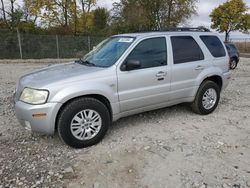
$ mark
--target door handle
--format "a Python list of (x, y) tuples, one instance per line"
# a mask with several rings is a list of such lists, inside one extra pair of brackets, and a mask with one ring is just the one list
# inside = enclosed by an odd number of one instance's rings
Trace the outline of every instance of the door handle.
[(157, 73), (156, 76), (156, 77), (160, 78), (158, 77), (164, 77), (168, 74), (165, 72), (161, 71)]
[(197, 70), (204, 70), (206, 68), (203, 66), (199, 65), (194, 69)]

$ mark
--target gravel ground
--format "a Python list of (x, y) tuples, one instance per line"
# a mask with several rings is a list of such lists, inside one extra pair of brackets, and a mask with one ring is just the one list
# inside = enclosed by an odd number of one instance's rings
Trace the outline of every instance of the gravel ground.
[(126, 118), (120, 120), (113, 125), (107, 135), (101, 143), (89, 148), (78, 150), (72, 149), (62, 144), (57, 135), (50, 137), (35, 134), (31, 134), (23, 129), (18, 123), (14, 115), (10, 102), (11, 96), (18, 78), (25, 73), (47, 66), (47, 63), (43, 64), (21, 63), (17, 64), (11, 63), (0, 63), (0, 184), (0, 188), (5, 187), (74, 187), (101, 188), (105, 187), (114, 188), (125, 187), (129, 188), (140, 187), (144, 188), (185, 187), (204, 188), (209, 187), (233, 188), (250, 187), (250, 59), (242, 59), (240, 67), (233, 72), (231, 83), (227, 89), (223, 92), (221, 101), (218, 108), (213, 114), (206, 116), (195, 115), (187, 105), (179, 105)]

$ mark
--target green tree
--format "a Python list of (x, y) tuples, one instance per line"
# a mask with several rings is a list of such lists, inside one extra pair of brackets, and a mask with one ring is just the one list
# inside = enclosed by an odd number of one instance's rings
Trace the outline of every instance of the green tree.
[(40, 16), (42, 21), (45, 26), (50, 27), (60, 26), (67, 30), (69, 25), (69, 20), (71, 17), (71, 12), (73, 8), (72, 7), (74, 6), (74, 2), (71, 0), (35, 0), (37, 1), (29, 0), (25, 0), (25, 3), (33, 14), (35, 16), (39, 15)]
[(29, 10), (33, 16), (41, 19), (42, 25), (50, 30), (54, 30), (59, 32), (68, 33), (73, 33), (77, 34), (79, 32), (84, 32), (88, 27), (89, 21), (92, 17), (91, 16), (91, 10), (96, 3), (96, 0), (35, 0), (37, 1), (31, 0), (24, 0)]
[(103, 32), (103, 30), (107, 28), (108, 24), (109, 14), (108, 10), (105, 8), (99, 8), (99, 7), (93, 11), (93, 18), (92, 22), (93, 26), (92, 26), (94, 31)]
[(250, 27), (250, 15), (246, 12), (248, 11), (248, 7), (246, 5), (243, 1), (244, 0), (229, 0), (223, 4), (218, 7), (214, 9), (210, 15), (212, 22), (212, 23), (211, 27), (222, 33), (223, 31), (225, 34), (225, 41), (227, 42), (229, 39), (230, 32), (235, 31), (247, 32)]
[(119, 32), (117, 33), (124, 32), (130, 32), (146, 30), (147, 24), (148, 26), (144, 8), (141, 5), (139, 0), (122, 0), (118, 3), (114, 3), (113, 6), (113, 11), (112, 24), (115, 29), (115, 32)]
[(90, 12), (91, 12), (91, 8), (92, 8), (96, 5), (96, 1), (98, 0), (80, 0), (81, 12), (83, 13), (81, 14), (82, 26), (84, 28), (88, 28), (89, 24), (89, 20), (91, 19), (92, 15)]
[(117, 29), (117, 30), (133, 32), (134, 31), (153, 30), (157, 30), (168, 27), (175, 27), (184, 22), (194, 14), (196, 13), (196, 9), (195, 4), (198, 0), (122, 0), (118, 3), (114, 3), (113, 14), (113, 23)]

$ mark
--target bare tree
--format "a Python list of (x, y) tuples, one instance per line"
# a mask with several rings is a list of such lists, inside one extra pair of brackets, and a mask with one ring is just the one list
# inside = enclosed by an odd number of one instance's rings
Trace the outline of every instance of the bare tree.
[(3, 19), (6, 24), (8, 24), (6, 17), (5, 6), (3, 0), (1, 0), (1, 2), (2, 8), (1, 8), (3, 16)]
[(96, 0), (80, 0), (80, 3), (82, 8), (82, 12), (83, 14), (88, 13), (89, 13), (92, 7), (96, 4)]
[(82, 10), (83, 24), (83, 28), (86, 28), (87, 24), (88, 14), (91, 10), (92, 7), (95, 6), (96, 2), (96, 0), (80, 0), (80, 2)]

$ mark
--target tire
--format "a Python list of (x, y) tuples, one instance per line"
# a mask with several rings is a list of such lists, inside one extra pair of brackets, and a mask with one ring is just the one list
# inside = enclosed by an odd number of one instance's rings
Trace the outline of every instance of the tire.
[(111, 123), (111, 119), (109, 111), (107, 107), (103, 103), (96, 99), (92, 98), (80, 98), (72, 101), (63, 108), (58, 117), (57, 125), (58, 129), (59, 136), (64, 143), (74, 148), (83, 148), (91, 146), (96, 144), (102, 140), (106, 133)]
[(232, 58), (230, 61), (230, 69), (233, 70), (237, 68), (238, 63), (236, 58)]
[[(214, 82), (208, 80), (203, 82), (197, 92), (196, 97), (194, 101), (191, 105), (192, 108), (195, 113), (203, 115), (207, 115), (211, 113), (217, 108), (220, 98), (220, 89), (218, 85)], [(209, 94), (211, 95), (208, 95)]]

